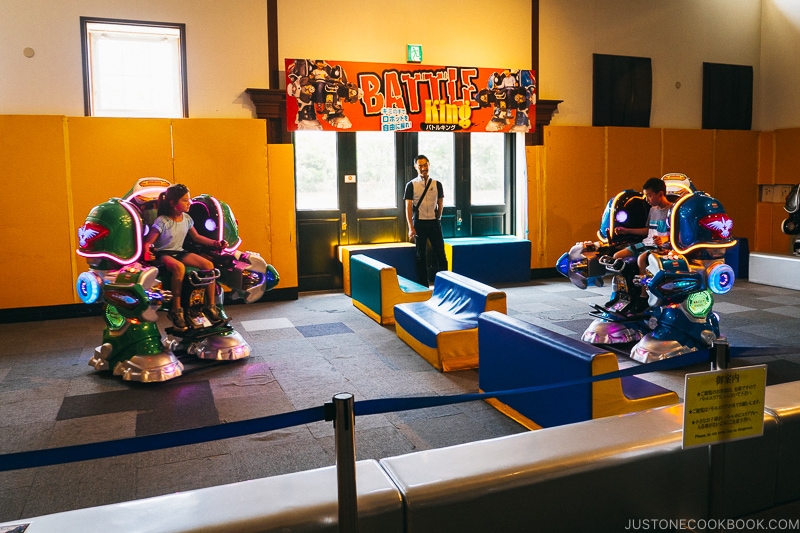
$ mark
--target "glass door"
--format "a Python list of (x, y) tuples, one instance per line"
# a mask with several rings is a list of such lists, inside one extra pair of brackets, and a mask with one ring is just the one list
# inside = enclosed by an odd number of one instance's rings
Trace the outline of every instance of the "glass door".
[(298, 250), (299, 290), (315, 290), (341, 288), (342, 282), (338, 246), (350, 244), (393, 242), (400, 241), (405, 230), (398, 199), (402, 194), (398, 189), (395, 134), (378, 132), (339, 133), (330, 132), (296, 132), (294, 137)]

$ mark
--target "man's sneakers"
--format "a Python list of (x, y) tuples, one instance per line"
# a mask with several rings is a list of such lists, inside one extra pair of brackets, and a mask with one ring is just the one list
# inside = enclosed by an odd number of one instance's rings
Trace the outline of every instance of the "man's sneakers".
[(228, 320), (228, 318), (223, 309), (216, 305), (210, 305), (203, 308), (203, 313), (210, 319), (213, 324), (217, 324), (222, 323)]
[(188, 329), (185, 317), (184, 311), (181, 307), (177, 309), (173, 309), (168, 312), (168, 316), (171, 321), (176, 329), (182, 331)]

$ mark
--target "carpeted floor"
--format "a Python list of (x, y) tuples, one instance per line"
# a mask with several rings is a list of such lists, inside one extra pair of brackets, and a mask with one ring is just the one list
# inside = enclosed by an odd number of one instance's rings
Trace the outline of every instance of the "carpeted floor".
[[(124, 438), (261, 417), (321, 405), (338, 392), (352, 392), (357, 400), (406, 396), (450, 395), (477, 391), (478, 373), (472, 370), (440, 374), (395, 336), (394, 327), (381, 327), (352, 306), (351, 300), (340, 292), (302, 293), (297, 301), (229, 306), (234, 326), (253, 347), (249, 359), (225, 364), (194, 364), (184, 377), (162, 384), (128, 383), (105, 373), (96, 373), (87, 363), (101, 337), (102, 321), (97, 317), (0, 325), (0, 453), (5, 453)], [(332, 424), (320, 422), (266, 433), (182, 447), (92, 461), (0, 473), (0, 522), (9, 520), (332, 465), (335, 461)], [(356, 458), (380, 458), (516, 433), (526, 430), (481, 401), (433, 408), (360, 417), (356, 421)], [(716, 299), (722, 330), (732, 346), (789, 346), (788, 353), (735, 359), (732, 365), (767, 364), (769, 384), (800, 380), (800, 292), (738, 281), (732, 292)], [(577, 289), (564, 278), (499, 287), (508, 293), (508, 314), (578, 339), (591, 320), (590, 305), (608, 300), (609, 288)], [(704, 364), (688, 368), (647, 375), (647, 379), (682, 394), (686, 372), (708, 370)], [(637, 364), (619, 355), (620, 366)]]

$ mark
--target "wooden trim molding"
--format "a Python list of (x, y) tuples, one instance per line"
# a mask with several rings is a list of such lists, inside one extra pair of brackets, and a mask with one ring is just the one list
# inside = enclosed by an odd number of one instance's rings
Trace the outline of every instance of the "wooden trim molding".
[(526, 135), (526, 146), (540, 145), (544, 145), (543, 127), (550, 124), (553, 116), (556, 111), (558, 106), (564, 100), (538, 100), (536, 103), (535, 129)]
[(248, 94), (256, 109), (256, 118), (266, 119), (267, 123), (267, 144), (291, 144), (292, 140), (291, 135), (287, 128), (286, 115), (286, 101), (287, 95), (285, 90), (277, 89), (270, 89), (248, 88), (244, 91)]
[[(248, 94), (256, 109), (256, 118), (267, 119), (267, 144), (291, 144), (291, 133), (287, 130), (286, 113), (286, 91), (278, 89), (247, 88), (245, 92)], [(543, 127), (550, 124), (552, 118), (562, 100), (538, 100), (536, 106), (535, 129), (526, 135), (526, 145), (543, 145)]]

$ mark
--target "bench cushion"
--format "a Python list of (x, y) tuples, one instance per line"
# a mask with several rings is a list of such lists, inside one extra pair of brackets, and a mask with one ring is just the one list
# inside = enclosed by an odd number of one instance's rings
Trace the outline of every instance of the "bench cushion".
[(343, 273), (343, 291), (345, 295), (351, 296), (351, 276), (350, 271), (351, 263), (350, 258), (354, 255), (359, 254), (364, 255), (396, 268), (397, 274), (410, 280), (417, 280), (415, 244), (407, 242), (348, 245), (340, 246), (338, 250), (339, 258), (342, 263)]
[[(600, 348), (500, 313), (487, 312), (480, 316), (478, 331), (480, 357), (479, 384), (481, 390), (489, 392), (537, 386), (581, 379), (618, 370), (616, 356)], [(620, 379), (575, 385), (510, 396), (490, 401), (492, 405), (529, 428), (549, 427), (671, 404), (679, 401), (676, 393), (634, 377), (625, 381), (625, 393)]]
[(479, 281), (486, 283), (506, 283), (525, 282), (530, 280), (531, 270), (531, 242), (514, 236), (506, 235), (471, 237), (445, 239), (445, 250), (450, 270)]
[(478, 362), (477, 329), (477, 317), (486, 310), (506, 312), (506, 294), (492, 287), (449, 271), (438, 272), (434, 282), (433, 294), (429, 300), (423, 302), (400, 304), (394, 308), (397, 335), (434, 366), (441, 371), (475, 368)]
[(365, 255), (357, 254), (350, 257), (352, 298), (353, 305), (359, 309), (372, 319), (384, 325), (394, 324), (394, 306), (400, 303), (424, 301), (430, 297), (432, 291), (426, 287), (404, 278), (398, 276), (395, 268)]

